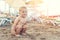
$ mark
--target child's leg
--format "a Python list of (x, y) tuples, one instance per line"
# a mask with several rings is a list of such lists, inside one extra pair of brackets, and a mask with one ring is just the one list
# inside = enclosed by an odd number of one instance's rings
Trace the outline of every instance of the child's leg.
[(26, 28), (21, 28), (23, 29), (23, 33), (26, 33)]
[(16, 34), (16, 30), (15, 32), (16, 28), (17, 27), (12, 27), (11, 30), (11, 34), (15, 36)]
[(16, 30), (16, 34), (18, 35), (22, 32), (19, 32), (23, 29), (18, 27)]
[(27, 28), (25, 24), (22, 28), (22, 33), (26, 33), (26, 30)]

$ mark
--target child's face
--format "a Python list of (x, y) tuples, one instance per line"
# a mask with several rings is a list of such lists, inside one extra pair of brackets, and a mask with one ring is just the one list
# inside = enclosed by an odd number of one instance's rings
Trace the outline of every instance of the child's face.
[(19, 11), (21, 16), (24, 17), (28, 16), (27, 15), (27, 11), (26, 8), (21, 8)]

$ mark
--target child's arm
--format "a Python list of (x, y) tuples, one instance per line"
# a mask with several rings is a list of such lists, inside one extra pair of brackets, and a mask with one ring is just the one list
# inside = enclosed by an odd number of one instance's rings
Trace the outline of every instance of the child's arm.
[(18, 24), (19, 20), (19, 18), (18, 16), (15, 20), (13, 25), (11, 26), (14, 27)]
[(15, 28), (18, 23), (19, 19), (19, 18), (18, 16), (15, 20), (13, 26), (12, 24), (11, 33), (14, 34), (15, 34)]

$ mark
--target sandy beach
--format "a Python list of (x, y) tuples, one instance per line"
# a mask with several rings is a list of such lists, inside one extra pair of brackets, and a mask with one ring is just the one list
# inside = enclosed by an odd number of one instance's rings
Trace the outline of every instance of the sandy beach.
[(0, 27), (0, 40), (60, 40), (60, 27), (56, 26), (47, 25), (36, 23), (29, 23), (27, 28), (26, 35), (22, 35), (18, 37), (12, 36), (10, 31), (11, 27), (12, 26), (4, 26)]

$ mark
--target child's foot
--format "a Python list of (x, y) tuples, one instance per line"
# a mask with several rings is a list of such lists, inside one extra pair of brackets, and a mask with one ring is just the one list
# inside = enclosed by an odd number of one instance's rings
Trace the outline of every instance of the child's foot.
[(24, 36), (28, 35), (26, 33), (22, 33), (23, 37)]
[(14, 35), (17, 37), (21, 37), (21, 35)]

